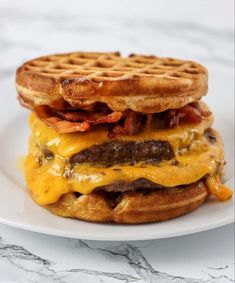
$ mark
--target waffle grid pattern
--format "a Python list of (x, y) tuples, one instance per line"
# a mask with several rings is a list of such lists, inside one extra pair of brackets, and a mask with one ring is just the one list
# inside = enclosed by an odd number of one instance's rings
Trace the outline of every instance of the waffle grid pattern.
[(68, 54), (56, 55), (41, 57), (26, 63), (24, 65), (25, 70), (37, 73), (44, 76), (53, 77), (57, 79), (64, 78), (82, 78), (97, 82), (106, 81), (114, 81), (136, 78), (164, 78), (183, 79), (181, 78), (197, 79), (203, 71), (199, 65), (192, 62), (169, 58), (161, 58), (153, 56), (145, 56), (132, 54), (127, 57), (122, 57), (118, 52), (114, 53), (94, 53), (78, 52)]

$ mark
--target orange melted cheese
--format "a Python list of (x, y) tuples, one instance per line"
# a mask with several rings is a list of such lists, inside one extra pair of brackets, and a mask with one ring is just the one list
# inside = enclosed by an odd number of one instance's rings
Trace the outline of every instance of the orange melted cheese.
[[(122, 165), (124, 166), (114, 166), (107, 168), (97, 168), (84, 164), (75, 166), (69, 179), (64, 176), (64, 172), (69, 168), (68, 158), (82, 150), (96, 144), (107, 141), (107, 129), (103, 127), (98, 128), (86, 133), (59, 134), (52, 129), (46, 126), (32, 114), (30, 118), (30, 125), (32, 129), (32, 134), (30, 138), (30, 142), (29, 153), (25, 163), (25, 171), (26, 179), (31, 195), (38, 204), (43, 205), (55, 202), (64, 194), (74, 191), (84, 194), (89, 194), (97, 187), (120, 181), (133, 181), (140, 178), (145, 178), (165, 187), (172, 187), (195, 182), (207, 175), (213, 175), (223, 163), (223, 146), (219, 138), (217, 143), (211, 145), (203, 136), (204, 131), (212, 124), (212, 117), (204, 119), (204, 121), (198, 125), (187, 125), (168, 130), (146, 130), (133, 137), (122, 137), (123, 140), (166, 140), (170, 142), (173, 148), (179, 164), (174, 166), (170, 162), (163, 162), (157, 166), (142, 164), (138, 164), (134, 166)], [(54, 160), (46, 160), (40, 167), (38, 159), (41, 153), (40, 146), (45, 146), (55, 154)], [(180, 149), (190, 146), (190, 150), (184, 152)]]
[(233, 194), (232, 190), (225, 186), (226, 185), (221, 184), (220, 179), (218, 175), (214, 176), (211, 176), (207, 178), (206, 183), (208, 189), (210, 193), (214, 195), (217, 198), (222, 201), (225, 201), (231, 198)]
[(40, 205), (52, 203), (59, 199), (60, 196), (71, 191), (71, 186), (68, 182), (66, 178), (63, 177), (64, 164), (65, 164), (64, 160), (58, 157), (57, 156), (53, 162), (47, 162), (41, 166), (39, 164), (36, 160), (34, 154), (29, 154), (26, 159), (25, 164), (25, 173), (26, 179), (28, 186), (29, 191), (35, 201)]

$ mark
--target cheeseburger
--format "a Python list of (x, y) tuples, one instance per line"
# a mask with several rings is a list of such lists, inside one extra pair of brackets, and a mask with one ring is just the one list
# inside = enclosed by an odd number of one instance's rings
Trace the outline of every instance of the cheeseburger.
[(199, 100), (207, 93), (208, 75), (206, 68), (195, 62), (176, 59), (132, 54), (125, 58), (118, 53), (97, 53), (77, 52), (67, 54), (52, 55), (38, 58), (25, 63), (16, 70), (16, 86), (20, 103), (31, 110), (29, 121), (32, 133), (29, 142), (29, 150), (25, 163), (25, 177), (29, 193), (35, 202), (57, 215), (96, 222), (138, 223), (162, 221), (188, 213), (202, 205), (210, 195), (222, 201), (230, 199), (233, 193), (220, 182), (220, 176), (225, 163), (222, 139), (212, 127), (213, 116), (207, 105)]

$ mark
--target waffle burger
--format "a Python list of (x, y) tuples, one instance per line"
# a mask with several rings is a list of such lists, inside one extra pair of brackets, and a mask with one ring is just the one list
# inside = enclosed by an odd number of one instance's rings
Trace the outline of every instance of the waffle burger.
[(16, 86), (20, 103), (31, 110), (30, 125), (32, 132), (29, 143), (29, 151), (25, 164), (25, 174), (28, 190), (34, 201), (56, 215), (97, 222), (140, 223), (167, 220), (190, 212), (204, 203), (210, 194), (221, 200), (228, 200), (233, 193), (220, 182), (220, 174), (225, 163), (223, 145), (219, 134), (212, 128), (213, 116), (207, 105), (199, 100), (207, 93), (208, 72), (204, 67), (196, 62), (132, 54), (128, 57), (123, 57), (118, 53), (95, 53), (77, 52), (41, 57), (27, 62), (18, 68), (16, 74)]

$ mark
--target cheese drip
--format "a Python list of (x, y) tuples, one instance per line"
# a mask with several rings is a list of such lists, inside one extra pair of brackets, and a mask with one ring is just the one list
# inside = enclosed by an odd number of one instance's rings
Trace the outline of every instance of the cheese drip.
[(223, 201), (225, 201), (231, 198), (233, 194), (232, 190), (227, 187), (221, 183), (220, 179), (218, 175), (214, 176), (211, 176), (207, 178), (206, 183), (208, 189), (210, 193), (220, 200)]

